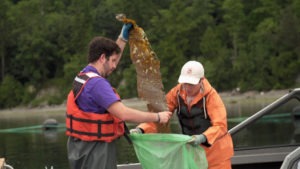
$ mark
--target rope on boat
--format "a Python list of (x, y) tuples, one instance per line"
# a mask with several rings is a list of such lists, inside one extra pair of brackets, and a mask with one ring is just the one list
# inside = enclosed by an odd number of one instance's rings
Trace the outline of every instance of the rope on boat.
[[(28, 126), (24, 127), (12, 128), (4, 129), (0, 129), (0, 133), (17, 133), (30, 132), (34, 132), (41, 131), (36, 129), (42, 129), (46, 126), (42, 125), (36, 125), (34, 126)], [(57, 128), (58, 129), (62, 128), (65, 129), (65, 124), (57, 124), (59, 125), (51, 126), (49, 125), (46, 127), (55, 129)]]
[(4, 169), (14, 169), (12, 166), (5, 163), (4, 164)]

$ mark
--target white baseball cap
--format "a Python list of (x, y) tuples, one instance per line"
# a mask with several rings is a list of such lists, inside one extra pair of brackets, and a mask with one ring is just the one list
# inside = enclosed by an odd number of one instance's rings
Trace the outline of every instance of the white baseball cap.
[(188, 62), (184, 64), (181, 70), (181, 73), (178, 80), (179, 83), (186, 83), (195, 85), (198, 84), (201, 78), (204, 77), (204, 69), (201, 63), (196, 61), (188, 61)]

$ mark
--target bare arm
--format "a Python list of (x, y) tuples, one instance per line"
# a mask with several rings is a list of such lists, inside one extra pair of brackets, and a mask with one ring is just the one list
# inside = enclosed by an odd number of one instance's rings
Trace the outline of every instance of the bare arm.
[(126, 45), (126, 41), (125, 41), (120, 38), (119, 37), (116, 41), (116, 42), (119, 46), (121, 50), (121, 53), (119, 54), (122, 54), (124, 49)]
[(121, 50), (119, 57), (119, 58), (118, 62), (120, 60), (124, 49), (126, 45), (126, 43), (129, 39), (129, 32), (132, 28), (134, 26), (130, 23), (125, 24), (123, 25), (119, 36), (118, 35), (118, 40), (117, 38), (116, 42), (119, 46)]
[(113, 103), (108, 109), (109, 112), (120, 119), (124, 121), (135, 122), (135, 123), (152, 122), (153, 122), (167, 123), (171, 116), (171, 112), (161, 112), (157, 113), (145, 112), (130, 108), (126, 106), (122, 103), (118, 101), (118, 102)]
[(116, 42), (120, 48), (121, 50), (120, 55), (119, 53), (119, 57), (117, 63), (118, 64), (122, 56), (124, 49), (126, 46), (126, 41), (125, 41), (120, 38), (119, 37), (116, 41)]

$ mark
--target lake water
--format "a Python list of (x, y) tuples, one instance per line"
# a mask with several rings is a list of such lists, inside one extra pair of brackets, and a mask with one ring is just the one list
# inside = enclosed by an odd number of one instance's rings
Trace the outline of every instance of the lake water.
[[(6, 163), (12, 166), (16, 169), (65, 169), (69, 168), (67, 158), (66, 147), (67, 137), (65, 134), (64, 119), (65, 121), (65, 111), (62, 110), (47, 112), (48, 111), (37, 112), (18, 112), (13, 114), (4, 113), (0, 114), (0, 158), (6, 158)], [(231, 118), (245, 116), (249, 116), (267, 105), (270, 101), (260, 102), (255, 104), (255, 102), (243, 104), (236, 102), (226, 103), (226, 107), (228, 112), (228, 118)], [(121, 164), (138, 162), (133, 147), (127, 143), (125, 139), (123, 138), (118, 141), (118, 163)], [(42, 123), (48, 118), (54, 118), (59, 122), (59, 126), (56, 130), (46, 131), (42, 130)], [(172, 129), (175, 133), (178, 132), (178, 126), (175, 119), (171, 124)], [(137, 124), (128, 124), (128, 128), (133, 128)], [(238, 122), (229, 123), (229, 129)]]

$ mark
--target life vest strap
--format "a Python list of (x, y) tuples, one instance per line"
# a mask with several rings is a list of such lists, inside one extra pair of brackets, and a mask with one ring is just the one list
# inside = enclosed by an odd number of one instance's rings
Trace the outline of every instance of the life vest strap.
[(114, 133), (103, 133), (99, 132), (95, 133), (87, 132), (80, 131), (68, 128), (67, 127), (67, 131), (78, 134), (83, 135), (91, 136), (95, 136), (99, 138), (102, 137), (110, 137), (114, 136)]
[(112, 124), (115, 122), (112, 120), (104, 121), (100, 120), (96, 120), (86, 119), (78, 118), (71, 115), (67, 114), (67, 118), (70, 118), (71, 121), (74, 120), (81, 122), (93, 123), (100, 124)]
[[(66, 116), (70, 119), (70, 128), (67, 128), (67, 132), (68, 131), (72, 133), (80, 134), (80, 135), (97, 136), (98, 138), (103, 137), (110, 137), (114, 135), (114, 133), (101, 133), (101, 128), (102, 124), (114, 124), (114, 121), (112, 120), (106, 121), (98, 120), (84, 119), (75, 117), (72, 115), (67, 114)], [(98, 126), (98, 132), (96, 133), (86, 132), (75, 130), (73, 128), (73, 120), (81, 122), (92, 123), (96, 123)]]
[(101, 78), (102, 77), (97, 74), (93, 72), (83, 73), (82, 72), (78, 74), (75, 78), (73, 82), (73, 90), (75, 98), (75, 101), (77, 97), (78, 97), (87, 81), (91, 79), (92, 78), (97, 77)]

